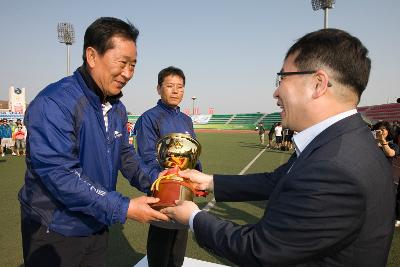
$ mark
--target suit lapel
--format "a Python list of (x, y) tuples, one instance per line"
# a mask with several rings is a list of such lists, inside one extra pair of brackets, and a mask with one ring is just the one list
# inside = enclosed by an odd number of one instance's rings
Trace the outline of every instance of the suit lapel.
[[(361, 116), (357, 113), (339, 121), (335, 123), (326, 129), (313, 139), (313, 140), (301, 153), (299, 157), (296, 157), (296, 153), (294, 153), (282, 169), (278, 168), (279, 172), (275, 174), (281, 177), (269, 199), (267, 207), (274, 202), (276, 197), (279, 196), (279, 192), (281, 191), (281, 187), (289, 177), (291, 177), (294, 173), (296, 176), (296, 169), (301, 167), (303, 164), (307, 164), (307, 160), (310, 155), (318, 148), (329, 142), (334, 139), (346, 133), (357, 129), (361, 127), (367, 127)], [(301, 173), (301, 169), (297, 173), (297, 175)]]

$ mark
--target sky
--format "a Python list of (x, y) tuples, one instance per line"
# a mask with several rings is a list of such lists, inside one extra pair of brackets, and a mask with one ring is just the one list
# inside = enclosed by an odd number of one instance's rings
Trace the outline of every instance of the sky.
[[(168, 0), (148, 0), (144, 1), (130, 0), (68, 0), (0, 0), (0, 34), (1, 38), (0, 61), (0, 100), (8, 100), (8, 87), (25, 87), (28, 102), (32, 100), (45, 86), (64, 77), (67, 71), (67, 46), (57, 41), (57, 23), (68, 22), (74, 25), (76, 42), (71, 46), (71, 73), (82, 64), (83, 37), (86, 29), (97, 17), (110, 16), (130, 21), (141, 31), (137, 43), (138, 61), (133, 79), (124, 87), (122, 100), (130, 113), (139, 114), (154, 106), (159, 97), (156, 90), (158, 71), (171, 65), (181, 68), (186, 76), (185, 96), (180, 106), (184, 109), (192, 109), (192, 104), (204, 115), (213, 107), (215, 114), (249, 113), (258, 112), (268, 113), (279, 111), (273, 96), (276, 73), (281, 69), (285, 53), (292, 44), (306, 33), (323, 28), (324, 12), (312, 10), (311, 0), (289, 0), (285, 1), (259, 0)], [(345, 30), (359, 38), (369, 50), (372, 66), (369, 84), (361, 99), (360, 106), (371, 105), (393, 102), (400, 96), (400, 87), (398, 83), (400, 60), (400, 0), (337, 0), (334, 9), (329, 10), (328, 26)], [(193, 103), (192, 96), (197, 98)]]

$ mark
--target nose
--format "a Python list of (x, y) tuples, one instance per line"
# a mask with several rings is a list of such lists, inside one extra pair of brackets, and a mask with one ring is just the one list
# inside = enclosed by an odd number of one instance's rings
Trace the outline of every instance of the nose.
[(277, 99), (279, 96), (279, 92), (278, 91), (279, 87), (277, 87), (274, 92), (273, 94), (273, 98)]
[(172, 92), (175, 94), (177, 94), (179, 91), (178, 85), (174, 85), (173, 88)]

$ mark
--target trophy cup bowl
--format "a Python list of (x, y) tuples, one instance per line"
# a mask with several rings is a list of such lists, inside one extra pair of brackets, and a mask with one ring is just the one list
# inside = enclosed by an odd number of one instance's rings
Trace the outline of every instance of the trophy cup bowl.
[(168, 169), (167, 173), (163, 176), (158, 178), (151, 187), (152, 196), (160, 199), (160, 201), (151, 205), (154, 209), (159, 210), (165, 207), (175, 206), (175, 200), (188, 200), (193, 201), (194, 196), (206, 195), (203, 191), (197, 191), (193, 186), (190, 180), (179, 176), (178, 174), (179, 170), (192, 169), (195, 167), (201, 152), (201, 147), (200, 143), (188, 134), (178, 133), (171, 133), (161, 138), (156, 145), (157, 155), (157, 159), (159, 163), (164, 169)]

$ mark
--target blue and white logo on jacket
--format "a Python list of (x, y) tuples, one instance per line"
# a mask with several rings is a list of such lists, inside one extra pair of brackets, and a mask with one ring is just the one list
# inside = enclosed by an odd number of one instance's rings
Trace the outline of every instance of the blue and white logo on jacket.
[(123, 134), (117, 131), (114, 131), (114, 137), (115, 139), (121, 137), (122, 135)]

